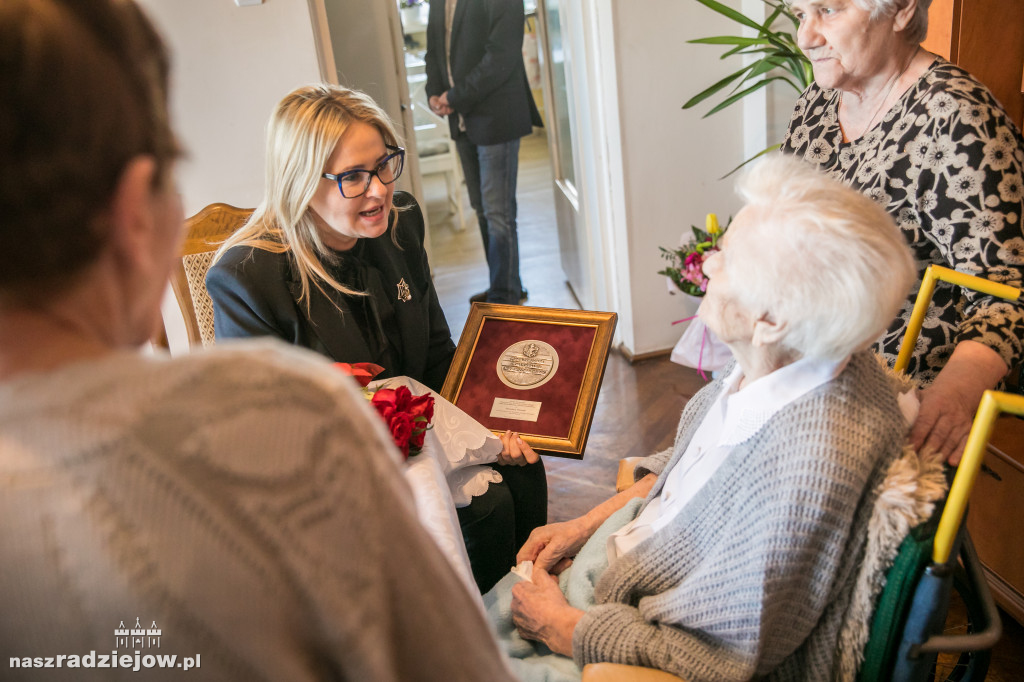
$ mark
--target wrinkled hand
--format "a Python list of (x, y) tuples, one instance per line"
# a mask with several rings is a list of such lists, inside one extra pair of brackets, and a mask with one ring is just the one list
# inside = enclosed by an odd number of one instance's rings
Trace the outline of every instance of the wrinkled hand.
[(534, 529), (517, 554), (517, 563), (528, 560), (534, 561), (534, 570), (549, 571), (556, 576), (572, 564), (572, 560), (589, 538), (591, 534), (581, 519), (575, 519), (570, 521), (545, 525)]
[(507, 430), (500, 438), (503, 447), (501, 452), (498, 456), (497, 463), (504, 465), (524, 466), (539, 461), (539, 456), (518, 434)]
[(923, 454), (937, 453), (952, 465), (958, 464), (963, 452), (976, 410), (978, 401), (971, 405), (971, 401), (961, 394), (932, 385), (920, 392), (920, 411), (911, 431), (910, 440), (917, 450)]
[(959, 463), (979, 404), (984, 391), (995, 387), (1007, 370), (1006, 365), (995, 351), (976, 342), (966, 341), (958, 344), (952, 356), (931, 385), (921, 391), (919, 413), (911, 429), (910, 440), (917, 450), (922, 453), (937, 452), (952, 466)]
[(440, 116), (445, 116), (454, 113), (448, 101), (447, 92), (427, 98), (431, 111)]
[(585, 612), (569, 605), (558, 585), (557, 580), (543, 570), (538, 570), (535, 566), (532, 576), (532, 582), (522, 581), (513, 586), (511, 607), (512, 619), (522, 637), (526, 639), (544, 642), (553, 652), (571, 657), (573, 630)]

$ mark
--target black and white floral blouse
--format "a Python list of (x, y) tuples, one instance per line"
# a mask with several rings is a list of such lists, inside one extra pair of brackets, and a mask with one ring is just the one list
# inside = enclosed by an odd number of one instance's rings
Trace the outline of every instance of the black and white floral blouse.
[[(821, 88), (812, 83), (798, 101), (781, 149), (818, 165), (830, 175), (863, 192), (884, 206), (904, 233), (917, 261), (919, 281), (929, 263), (940, 264), (963, 272), (1021, 288), (1024, 268), (1024, 140), (988, 90), (964, 70), (938, 58), (876, 125), (857, 140), (845, 143), (838, 121), (839, 90)], [(927, 384), (934, 379), (960, 341), (973, 340), (993, 348), (1012, 368), (1021, 357), (1024, 329), (1024, 303), (1011, 303), (938, 281), (908, 373)], [(879, 349), (891, 362), (896, 358), (917, 291), (916, 286), (898, 317), (879, 341)]]

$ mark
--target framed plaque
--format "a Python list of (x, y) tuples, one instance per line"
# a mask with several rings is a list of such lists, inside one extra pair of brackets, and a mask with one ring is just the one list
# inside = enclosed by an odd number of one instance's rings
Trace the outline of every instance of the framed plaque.
[(510, 430), (517, 432), (539, 453), (581, 459), (584, 452), (617, 319), (613, 313), (476, 303), (472, 307), (440, 395), (498, 435)]

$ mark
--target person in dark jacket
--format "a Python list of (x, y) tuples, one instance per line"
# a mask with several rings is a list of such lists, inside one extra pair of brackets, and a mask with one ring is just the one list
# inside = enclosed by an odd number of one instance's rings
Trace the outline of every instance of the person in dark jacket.
[(426, 71), (428, 103), (435, 114), (448, 116), (451, 133), (458, 149), (472, 206), (477, 214), (490, 276), (490, 289), (469, 299), (500, 303), (518, 303), (527, 296), (520, 279), (516, 214), (516, 187), (520, 138), (531, 133), (533, 125), (543, 126), (530, 90), (522, 57), (524, 10), (522, 0), (433, 0), (430, 5), (427, 33)]
[[(424, 224), (421, 210), (411, 194), (395, 191), (394, 184), (402, 172), (405, 152), (386, 113), (364, 93), (329, 84), (300, 87), (285, 97), (275, 109), (268, 130), (265, 198), (244, 226), (221, 246), (207, 275), (206, 285), (214, 305), (214, 323), (217, 340), (268, 335), (321, 353), (341, 363), (371, 362), (386, 368), (381, 377), (408, 376), (439, 392), (454, 355), (454, 343), (432, 282), (424, 243)], [(514, 564), (515, 553), (534, 528), (546, 522), (547, 488), (544, 467), (538, 457), (505, 451), (497, 468), (503, 479), (457, 512), (478, 586), (485, 591)]]

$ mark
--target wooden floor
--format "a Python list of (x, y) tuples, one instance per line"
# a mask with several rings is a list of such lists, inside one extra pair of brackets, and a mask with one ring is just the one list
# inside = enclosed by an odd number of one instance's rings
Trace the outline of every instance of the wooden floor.
[[(630, 364), (622, 355), (614, 352), (610, 355), (584, 460), (578, 461), (545, 456), (549, 485), (549, 522), (572, 519), (613, 494), (618, 461), (622, 457), (648, 455), (671, 445), (681, 408), (704, 383), (695, 371), (675, 364), (663, 357)], [(520, 155), (518, 222), (523, 283), (529, 292), (528, 306), (571, 308), (578, 307), (564, 280), (560, 264), (550, 168), (545, 136), (541, 133), (523, 139)], [(475, 216), (465, 200), (465, 230), (456, 230), (454, 217), (447, 214), (444, 183), (441, 176), (424, 177), (424, 204), (430, 218), (431, 260), (436, 288), (455, 338), (459, 337), (469, 312), (468, 296), (487, 288), (487, 271)], [(1024, 628), (1003, 613), (1004, 636), (996, 648), (987, 680), (995, 682), (1015, 682), (1024, 680)], [(955, 612), (948, 623), (955, 632), (960, 626)]]

